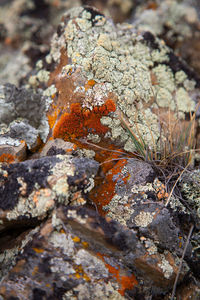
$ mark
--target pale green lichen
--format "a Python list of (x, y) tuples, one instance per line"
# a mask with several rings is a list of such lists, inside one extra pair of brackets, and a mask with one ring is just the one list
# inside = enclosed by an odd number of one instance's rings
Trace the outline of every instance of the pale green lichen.
[(181, 183), (181, 190), (184, 196), (187, 200), (188, 205), (195, 211), (199, 219), (200, 219), (200, 172), (199, 170), (195, 170), (191, 172), (190, 171), (189, 175), (185, 175), (182, 180)]
[(153, 72), (156, 76), (158, 83), (158, 85), (156, 85), (156, 90), (159, 90), (161, 87), (168, 90), (171, 94), (175, 89), (175, 87), (174, 76), (171, 70), (168, 66), (161, 64), (151, 70), (153, 71)]
[(50, 86), (43, 92), (44, 97), (45, 96), (50, 97), (54, 95), (57, 91), (57, 90), (54, 84)]
[(176, 92), (176, 99), (178, 110), (181, 112), (189, 112), (194, 111), (195, 107), (195, 103), (192, 101), (187, 91), (183, 88), (179, 88)]
[(187, 78), (187, 76), (185, 72), (183, 71), (179, 71), (175, 73), (175, 77), (177, 85), (178, 84), (182, 84)]
[(103, 208), (103, 210), (107, 212), (106, 215), (107, 216), (122, 224), (126, 226), (127, 222), (130, 218), (131, 215), (134, 211), (134, 209), (127, 206), (128, 202), (128, 196), (123, 196), (123, 197), (117, 194), (116, 193), (107, 206), (106, 204)]
[[(145, 9), (142, 13), (140, 7), (138, 8), (135, 16), (134, 25), (140, 30), (150, 31), (156, 35), (160, 35), (164, 33), (167, 39), (173, 39), (175, 35), (177, 40), (181, 41), (192, 36), (193, 30), (192, 23), (198, 22), (198, 18), (196, 10), (192, 7), (184, 3), (179, 3), (173, 0), (167, 1), (159, 1), (158, 6), (156, 10)], [(166, 31), (166, 26), (168, 30)]]
[[(80, 70), (81, 80), (74, 83), (76, 86), (75, 93), (85, 93), (83, 100), (82, 106), (91, 109), (97, 105), (102, 105), (110, 92), (117, 96), (116, 104), (118, 109), (120, 109), (131, 124), (131, 129), (136, 132), (136, 136), (142, 136), (148, 146), (151, 148), (156, 144), (160, 137), (159, 121), (156, 115), (151, 111), (152, 99), (154, 96), (154, 108), (165, 108), (170, 107), (171, 110), (182, 113), (182, 115), (190, 110), (194, 110), (194, 104), (186, 90), (192, 89), (192, 82), (183, 76), (185, 74), (178, 72), (174, 75), (172, 69), (167, 65), (170, 59), (171, 50), (165, 46), (163, 42), (155, 37), (154, 46), (149, 46), (148, 37), (147, 39), (134, 29), (133, 25), (127, 24), (115, 25), (111, 22), (102, 16), (93, 17), (88, 9), (80, 8), (75, 8), (67, 12), (65, 16), (66, 22), (60, 24), (64, 33), (61, 36), (55, 35), (52, 42), (51, 54), (58, 64), (60, 52), (62, 48), (66, 49), (69, 60), (69, 64), (63, 67), (63, 72), (65, 73), (72, 69), (75, 70)], [(104, 117), (101, 120), (102, 124), (106, 124), (111, 130), (111, 134), (105, 135), (113, 140), (119, 139), (127, 151), (134, 151), (135, 149), (127, 134), (120, 124), (115, 124)], [(85, 90), (85, 83), (92, 78), (97, 83), (92, 87)], [(152, 84), (151, 71), (156, 77), (157, 84)], [(112, 120), (118, 119), (117, 115), (111, 115)], [(183, 85), (177, 90), (177, 85)], [(141, 113), (136, 115), (137, 110)], [(177, 91), (176, 97), (173, 94)]]
[(170, 278), (174, 272), (172, 267), (166, 258), (165, 255), (161, 255), (161, 263), (157, 265), (162, 269), (162, 270), (165, 278), (167, 279), (171, 279)]
[(142, 212), (144, 211), (140, 212), (134, 219), (134, 223), (135, 221), (136, 226), (141, 227), (146, 227), (152, 223), (153, 219), (153, 215), (149, 212)]

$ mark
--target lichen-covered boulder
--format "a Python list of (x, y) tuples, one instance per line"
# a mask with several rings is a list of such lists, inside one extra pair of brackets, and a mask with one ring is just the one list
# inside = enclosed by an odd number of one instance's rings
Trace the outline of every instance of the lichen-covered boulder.
[[(198, 294), (199, 262), (199, 170), (189, 170), (189, 164), (194, 168), (198, 158), (193, 150), (199, 131), (199, 115), (198, 100), (200, 81), (197, 75), (160, 39), (148, 31), (141, 31), (140, 23), (116, 25), (95, 9), (87, 6), (73, 9), (66, 12), (52, 40), (50, 52), (43, 60), (39, 60), (29, 79), (29, 85), (18, 88), (8, 84), (0, 87), (0, 245), (0, 298), (5, 299), (133, 299), (170, 299), (175, 280), (178, 280), (177, 298), (183, 293), (178, 290), (192, 289)], [(194, 228), (194, 234), (187, 243), (189, 228)], [(53, 7), (53, 2), (46, 1), (48, 7)]]
[[(153, 293), (158, 295), (166, 291), (170, 288), (177, 273), (177, 257), (167, 251), (162, 254), (148, 254), (142, 244), (138, 241), (133, 231), (125, 228), (111, 220), (103, 218), (93, 211), (83, 208), (68, 208), (60, 207), (51, 217), (29, 236), (30, 240), (26, 244), (22, 252), (18, 257), (16, 265), (12, 268), (7, 276), (5, 276), (0, 285), (0, 295), (5, 299), (9, 299), (9, 297), (17, 297), (21, 299), (29, 299), (40, 297), (58, 299), (70, 299), (74, 296), (78, 299), (128, 299), (136, 296), (140, 297), (149, 295)], [(187, 266), (184, 262), (184, 268), (181, 273), (181, 278), (187, 271)], [(142, 286), (140, 282), (145, 283), (145, 292), (140, 291)], [(152, 281), (155, 287), (152, 287)]]
[[(50, 53), (46, 58), (45, 67), (41, 64), (41, 68), (38, 73), (29, 80), (30, 84), (37, 86), (46, 83), (47, 88), (43, 93), (52, 98), (52, 104), (47, 114), (51, 131), (49, 136), (75, 142), (82, 139), (96, 143), (107, 142), (119, 145), (127, 151), (134, 152), (136, 148), (129, 134), (122, 124), (121, 120), (127, 121), (132, 132), (150, 148), (160, 147), (160, 138), (161, 128), (168, 128), (168, 123), (174, 123), (178, 119), (180, 123), (184, 124), (186, 117), (191, 112), (195, 111), (197, 103), (196, 97), (200, 83), (195, 73), (188, 68), (186, 64), (174, 55), (173, 51), (151, 33), (138, 31), (130, 24), (115, 25), (96, 10), (87, 7), (73, 9), (65, 14), (56, 34), (53, 38)], [(163, 142), (170, 132), (163, 130)], [(174, 127), (175, 134), (180, 134), (178, 126)]]

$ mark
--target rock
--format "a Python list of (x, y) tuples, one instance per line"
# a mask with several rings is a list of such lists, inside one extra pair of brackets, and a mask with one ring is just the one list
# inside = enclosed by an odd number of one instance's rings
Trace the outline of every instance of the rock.
[(49, 140), (45, 145), (42, 150), (40, 154), (41, 157), (50, 156), (60, 154), (73, 154), (74, 150), (75, 152), (76, 147), (75, 145), (69, 142), (66, 142), (61, 139), (56, 139), (52, 140)]
[(24, 140), (28, 146), (30, 150), (36, 149), (41, 143), (41, 138), (44, 142), (47, 137), (49, 131), (49, 127), (48, 122), (46, 116), (46, 111), (49, 105), (48, 98), (41, 95), (39, 91), (35, 92), (33, 90), (22, 88), (18, 88), (11, 84), (7, 84), (0, 87), (0, 109), (1, 107), (0, 116), (1, 131), (0, 134), (0, 145), (8, 145), (17, 147), (21, 145), (21, 140)]
[(28, 160), (24, 162), (8, 165), (3, 164), (1, 166), (0, 203), (0, 223), (1, 230), (5, 230), (9, 226), (19, 225), (28, 222), (29, 225), (32, 221), (44, 219), (53, 208), (60, 203), (64, 203), (66, 205), (71, 202), (71, 203), (80, 205), (85, 203), (85, 196), (93, 186), (93, 178), (97, 172), (98, 168), (98, 163), (93, 160), (86, 158), (74, 158), (68, 155), (56, 155), (58, 156), (45, 157), (34, 160)]
[[(150, 257), (142, 256), (143, 251), (136, 238), (133, 231), (125, 229), (115, 222), (101, 217), (94, 212), (83, 208), (68, 208), (60, 207), (40, 228), (40, 230), (33, 235), (31, 241), (24, 247), (23, 252), (19, 255), (18, 260), (15, 266), (3, 280), (0, 285), (0, 295), (5, 298), (14, 297), (19, 297), (23, 294), (25, 299), (31, 299), (34, 295), (39, 295), (47, 298), (51, 296), (55, 299), (69, 299), (75, 292), (79, 300), (83, 299), (87, 294), (87, 298), (100, 299), (103, 297), (106, 299), (125, 299), (131, 295), (141, 294), (138, 290), (138, 283), (134, 273), (144, 272), (142, 277), (146, 284), (146, 297), (152, 288), (148, 282), (148, 278), (156, 284), (157, 280), (160, 288), (159, 276), (163, 282), (162, 289), (165, 290), (173, 283), (172, 279), (177, 271), (173, 257), (170, 253)], [(134, 272), (135, 265), (137, 269)]]
[[(30, 76), (28, 85), (17, 87), (7, 83), (0, 88), (0, 142), (1, 157), (0, 172), (0, 264), (0, 299), (51, 299), (170, 299), (175, 280), (179, 281), (176, 290), (176, 299), (187, 295), (193, 297), (192, 288), (199, 294), (199, 212), (198, 193), (199, 169), (194, 170), (198, 163), (198, 159), (193, 148), (198, 144), (199, 124), (198, 98), (200, 82), (198, 75), (193, 71), (159, 38), (149, 31), (140, 31), (141, 23), (116, 25), (95, 9), (87, 6), (72, 9), (65, 13), (52, 40), (49, 54), (37, 63)], [(17, 0), (15, 8), (27, 16), (36, 38), (34, 42), (28, 28), (28, 45), (23, 51), (35, 60), (37, 56), (31, 50), (37, 50), (40, 57), (43, 48), (45, 53), (49, 46), (49, 39), (38, 45), (40, 29), (42, 39), (48, 36), (50, 25), (42, 29), (46, 21), (39, 18), (40, 13), (44, 7), (46, 14), (54, 14), (50, 20), (57, 20), (53, 6), (63, 7), (65, 2), (43, 1), (37, 6), (29, 0), (30, 10), (21, 7), (25, 0)], [(187, 244), (189, 228), (193, 228), (193, 234)], [(23, 43), (24, 35), (20, 30), (19, 44)], [(154, 8), (164, 7), (158, 2)], [(187, 13), (183, 12), (182, 16), (187, 18)], [(13, 32), (11, 26), (7, 32)], [(107, 7), (112, 3), (108, 0)], [(12, 25), (12, 19), (7, 26)], [(21, 84), (27, 82), (22, 79)]]
[(200, 25), (199, 12), (199, 8), (197, 3), (192, 3), (192, 5), (190, 0), (179, 2), (172, 0), (168, 1), (157, 1), (153, 7), (150, 5), (151, 1), (149, 1), (149, 5), (145, 3), (137, 7), (136, 11), (134, 14), (132, 21), (135, 27), (143, 31), (149, 31), (156, 35), (164, 40), (169, 47), (173, 48), (176, 54), (180, 56), (195, 70), (199, 73), (200, 67), (198, 62), (199, 60), (199, 31)]
[[(120, 25), (116, 26), (97, 11), (86, 8), (76, 8), (66, 13), (59, 28), (59, 32), (54, 36), (48, 60), (48, 69), (52, 70), (47, 77), (43, 77), (47, 71), (43, 66), (35, 76), (30, 78), (29, 83), (38, 82), (37, 86), (42, 86), (46, 83), (47, 89), (42, 93), (53, 98), (51, 107), (47, 114), (50, 127), (50, 136), (75, 143), (87, 141), (100, 145), (111, 144), (130, 152), (138, 151), (135, 140), (139, 140), (139, 144), (143, 144), (144, 151), (140, 151), (144, 158), (148, 148), (154, 151), (164, 151), (159, 141), (161, 124), (163, 141), (165, 141), (171, 132), (174, 148), (177, 148), (177, 135), (181, 135), (179, 128), (188, 128), (190, 123), (186, 118), (189, 113), (195, 111), (200, 82), (199, 78), (160, 40), (148, 32), (137, 32), (132, 25)], [(173, 124), (179, 120), (180, 127)], [(187, 135), (184, 140), (189, 140)]]
[(25, 141), (21, 141), (19, 146), (5, 145), (0, 145), (0, 161), (3, 162), (10, 163), (17, 162), (25, 160), (26, 156), (26, 145)]
[[(118, 259), (113, 257), (109, 258), (111, 254), (117, 251), (119, 252), (121, 248), (117, 241), (119, 235), (126, 237), (120, 227), (107, 223), (104, 219), (99, 219), (95, 213), (85, 210), (77, 210), (73, 208), (67, 210), (61, 209), (53, 214), (51, 218), (41, 226), (39, 232), (34, 235), (32, 239), (26, 246), (21, 254), (19, 255), (17, 264), (4, 279), (0, 285), (0, 296), (7, 298), (11, 296), (20, 297), (23, 295), (24, 299), (30, 299), (37, 296), (48, 298), (49, 297), (56, 299), (69, 299), (75, 293), (79, 299), (91, 298), (98, 299), (114, 297), (114, 299), (124, 299), (124, 295), (127, 289), (133, 289), (137, 282), (133, 273), (128, 268), (124, 268)], [(98, 234), (98, 245), (94, 238)], [(111, 232), (115, 233), (115, 237), (111, 237)], [(25, 275), (28, 280), (22, 280)], [(84, 230), (77, 231), (80, 227)]]

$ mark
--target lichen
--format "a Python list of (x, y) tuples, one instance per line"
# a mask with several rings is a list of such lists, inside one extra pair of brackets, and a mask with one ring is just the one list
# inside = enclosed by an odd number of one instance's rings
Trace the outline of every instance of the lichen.
[(161, 259), (162, 259), (161, 263), (157, 265), (162, 269), (162, 270), (165, 278), (168, 279), (172, 276), (173, 272), (174, 272), (172, 267), (168, 261), (166, 260), (165, 255), (161, 255)]
[(49, 242), (55, 247), (57, 247), (61, 249), (63, 253), (71, 257), (75, 254), (75, 250), (74, 243), (72, 239), (71, 235), (67, 235), (65, 233), (61, 233), (59, 232), (53, 231), (49, 239)]
[(34, 235), (39, 231), (39, 227), (36, 227), (27, 234), (22, 240), (20, 244), (19, 245), (7, 250), (3, 251), (4, 252), (0, 254), (0, 282), (2, 278), (2, 277), (6, 275), (13, 266), (15, 265), (17, 258), (18, 254), (23, 252), (24, 247), (32, 240)]
[[(135, 15), (134, 24), (138, 29), (143, 30), (150, 31), (156, 35), (160, 36), (165, 32), (167, 39), (173, 39), (175, 35), (177, 40), (181, 41), (192, 36), (192, 23), (196, 22), (198, 18), (197, 14), (194, 8), (185, 3), (180, 3), (176, 1), (172, 0), (170, 1), (161, 1), (157, 2), (157, 6), (156, 10), (150, 9), (144, 10), (142, 13), (139, 8)], [(166, 33), (166, 28), (168, 29)]]
[(38, 217), (44, 218), (49, 210), (53, 208), (55, 203), (54, 202), (55, 195), (54, 192), (49, 189), (39, 189), (41, 190), (36, 190), (31, 193), (26, 201), (24, 201), (24, 197), (19, 197), (18, 202), (15, 208), (10, 211), (8, 211), (6, 216), (8, 220), (15, 220), (19, 217), (23, 215), (29, 218)]
[(152, 223), (153, 219), (153, 215), (149, 212), (140, 212), (134, 219), (134, 221), (136, 225), (136, 226), (141, 227), (146, 227), (150, 224)]
[(0, 123), (4, 123), (7, 127), (7, 131), (3, 134), (1, 134), (0, 139), (0, 144), (8, 144), (17, 146), (20, 145), (20, 140), (25, 140), (29, 148), (35, 145), (37, 138), (41, 137), (45, 142), (49, 132), (49, 126), (46, 115), (46, 111), (47, 111), (51, 102), (48, 97), (42, 96), (39, 90), (36, 92), (30, 89), (21, 88), (19, 89), (14, 86), (15, 85), (7, 84), (0, 87)]
[[(68, 11), (64, 17), (65, 22), (60, 24), (60, 35), (55, 35), (52, 44), (51, 54), (59, 65), (55, 73), (56, 78), (53, 82), (52, 73), (50, 81), (55, 83), (58, 92), (60, 94), (58, 80), (64, 81), (65, 77), (73, 82), (74, 88), (73, 92), (75, 97), (81, 96), (81, 103), (67, 103), (67, 112), (63, 112), (54, 129), (54, 137), (61, 137), (65, 139), (82, 137), (92, 138), (91, 134), (96, 134), (99, 142), (102, 138), (95, 126), (97, 126), (106, 138), (110, 138), (112, 142), (119, 141), (123, 144), (125, 150), (132, 152), (136, 150), (129, 136), (119, 122), (115, 122), (119, 117), (114, 113), (108, 116), (102, 113), (100, 123), (90, 124), (92, 130), (97, 132), (88, 132), (88, 137), (79, 124), (85, 122), (81, 116), (81, 109), (85, 109), (85, 116), (92, 112), (95, 107), (102, 107), (109, 97), (109, 93), (115, 95), (116, 108), (121, 110), (130, 123), (132, 129), (138, 138), (140, 135), (149, 147), (157, 146), (160, 134), (159, 119), (155, 111), (151, 111), (151, 105), (158, 109), (170, 107), (172, 111), (179, 113), (182, 119), (185, 113), (195, 109), (195, 105), (188, 92), (194, 88), (194, 82), (187, 77), (186, 73), (180, 70), (174, 75), (170, 60), (171, 50), (160, 40), (149, 33), (137, 32), (131, 24), (121, 24), (116, 26), (109, 20), (97, 12), (96, 15), (92, 15), (90, 9), (76, 8)], [(61, 129), (65, 127), (73, 129), (67, 137)], [(108, 126), (110, 132), (103, 132), (103, 126)], [(55, 114), (55, 121), (60, 112)], [(152, 76), (156, 77), (154, 82)]]
[(76, 254), (74, 258), (76, 260), (74, 260), (77, 265), (82, 265), (82, 266), (87, 274), (95, 280), (98, 280), (102, 278), (103, 277), (107, 278), (108, 276), (108, 271), (105, 266), (103, 262), (99, 259), (95, 257), (90, 255), (86, 250), (82, 249), (76, 253)]

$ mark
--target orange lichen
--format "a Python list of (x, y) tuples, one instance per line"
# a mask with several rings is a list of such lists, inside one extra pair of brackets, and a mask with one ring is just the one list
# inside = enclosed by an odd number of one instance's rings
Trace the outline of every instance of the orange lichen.
[(15, 156), (11, 154), (7, 153), (5, 153), (1, 155), (0, 158), (0, 162), (11, 163), (13, 163), (15, 160)]
[(89, 81), (85, 84), (85, 89), (86, 91), (91, 88), (96, 84), (96, 81), (92, 79), (91, 80), (87, 80)]
[(79, 265), (75, 267), (75, 271), (76, 271), (75, 277), (78, 279), (82, 278), (86, 281), (89, 282), (91, 280), (87, 274), (85, 272), (82, 266), (80, 265)]
[(35, 266), (32, 272), (32, 276), (35, 276), (38, 272), (39, 269), (38, 266)]
[[(90, 197), (95, 204), (96, 204), (101, 215), (105, 215), (104, 206), (108, 205), (111, 200), (115, 194), (115, 186), (117, 182), (117, 181), (120, 177), (124, 182), (126, 184), (128, 176), (129, 175), (125, 176), (120, 172), (127, 163), (127, 159), (122, 159), (114, 163), (116, 164), (114, 166), (114, 167), (109, 170), (105, 175), (105, 179), (101, 183), (97, 183), (96, 182), (95, 187), (90, 193)], [(105, 165), (105, 169), (106, 167), (106, 162), (103, 166)]]
[(72, 239), (75, 243), (79, 243), (80, 242), (80, 238), (77, 236), (73, 237)]
[(82, 244), (84, 248), (88, 248), (89, 246), (89, 244), (88, 243), (83, 241)]
[(156, 184), (156, 193), (158, 200), (165, 200), (167, 199), (169, 195), (166, 191), (166, 186), (163, 184), (158, 180)]
[(33, 248), (33, 250), (37, 253), (43, 253), (44, 251), (44, 249), (40, 248)]
[(57, 119), (60, 112), (60, 110), (55, 107), (52, 114), (50, 115), (48, 115), (48, 121), (50, 129), (52, 129)]
[(116, 279), (116, 280), (120, 286), (120, 288), (118, 291), (123, 297), (127, 289), (130, 290), (134, 288), (134, 286), (138, 284), (134, 274), (130, 274), (130, 273), (123, 269), (121, 269), (119, 265), (114, 266), (107, 263), (105, 261), (104, 257), (108, 257), (107, 255), (99, 253), (97, 253), (98, 257), (100, 257), (103, 262), (104, 262), (105, 266), (108, 270), (112, 277)]
[(80, 138), (85, 137), (90, 133), (95, 133), (100, 135), (104, 134), (108, 131), (107, 127), (101, 124), (100, 120), (102, 116), (106, 116), (110, 112), (114, 112), (116, 108), (115, 103), (109, 99), (101, 107), (97, 106), (92, 109), (94, 110), (85, 110), (82, 108), (80, 103), (71, 103), (71, 109), (70, 113), (64, 113), (60, 118), (55, 126), (53, 133), (53, 138), (61, 138), (67, 141), (75, 141)]

